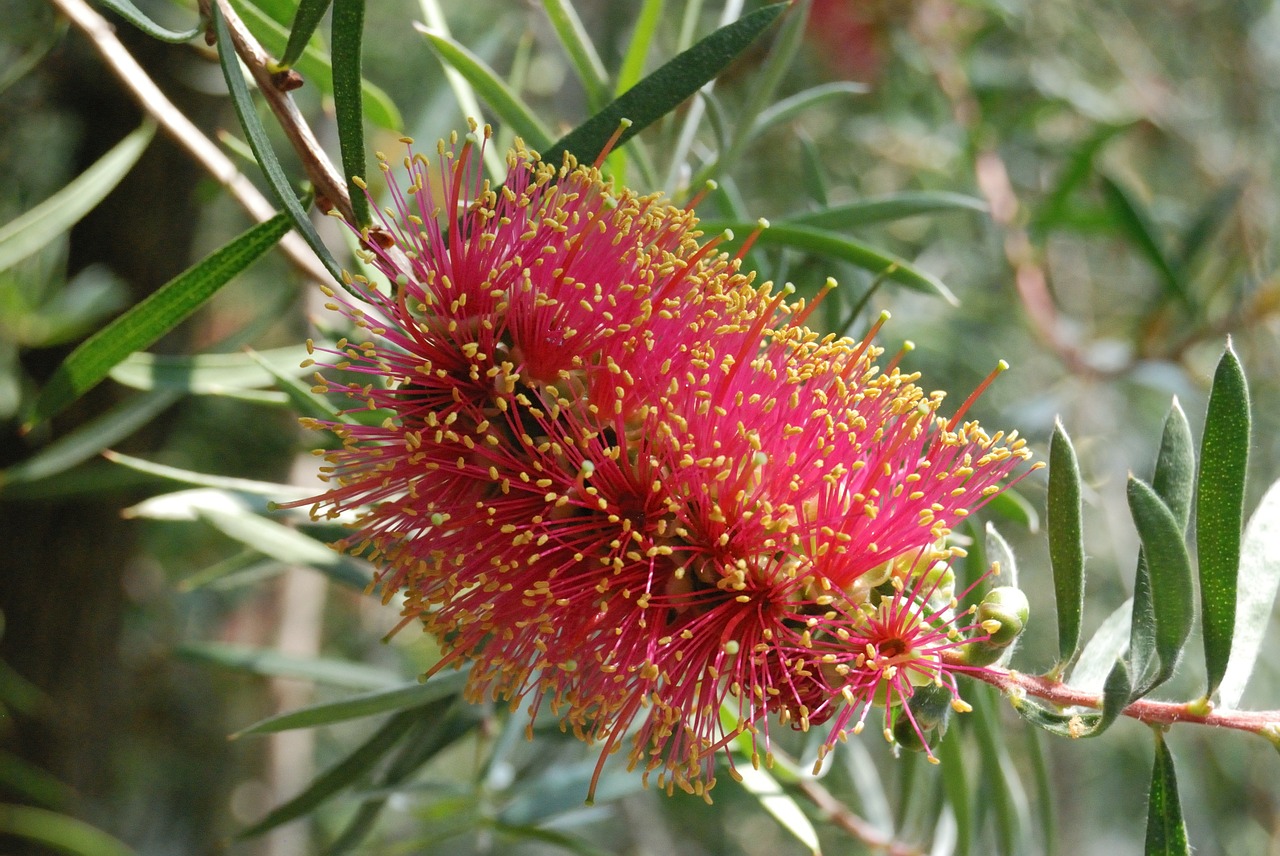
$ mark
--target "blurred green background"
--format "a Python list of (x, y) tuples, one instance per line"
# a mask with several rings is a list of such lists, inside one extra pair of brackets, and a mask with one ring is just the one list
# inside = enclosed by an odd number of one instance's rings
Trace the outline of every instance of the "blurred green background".
[[(740, 116), (815, 85), (857, 80), (761, 132), (715, 175), (721, 187), (697, 209), (706, 219), (771, 218), (890, 194), (951, 192), (971, 200), (917, 216), (843, 225), (837, 230), (906, 259), (947, 283), (959, 304), (900, 288), (839, 260), (764, 245), (747, 256), (763, 275), (813, 293), (829, 275), (842, 284), (823, 304), (819, 326), (857, 334), (880, 308), (893, 312), (880, 343), (915, 342), (906, 364), (960, 400), (1003, 358), (1013, 365), (974, 408), (986, 426), (1019, 429), (1042, 457), (1056, 416), (1074, 437), (1086, 480), (1087, 635), (1130, 594), (1137, 547), (1123, 491), (1128, 470), (1148, 477), (1164, 415), (1176, 395), (1199, 436), (1211, 371), (1229, 335), (1252, 383), (1254, 425), (1248, 510), (1280, 470), (1276, 168), (1280, 155), (1280, 6), (1268, 0), (1081, 0), (1043, 4), (1026, 0), (814, 0), (788, 13), (807, 16), (794, 59), (767, 92), (783, 27), (770, 30), (702, 97), (641, 135), (653, 174), (626, 163), (629, 184), (688, 198), (688, 183), (733, 136)], [(455, 728), (428, 764), (396, 785), (375, 778), (327, 803), (314, 820), (243, 842), (231, 839), (370, 734), (369, 723), (228, 742), (227, 735), (271, 713), (409, 678), (432, 663), (433, 648), (410, 630), (383, 644), (397, 611), (313, 571), (290, 567), (239, 541), (212, 516), (178, 504), (121, 515), (175, 485), (92, 456), (73, 467), (30, 467), (36, 456), (81, 427), (92, 436), (141, 393), (113, 380), (47, 427), (19, 437), (22, 409), (76, 341), (251, 224), (222, 190), (160, 132), (125, 179), (64, 236), (0, 273), (0, 501), (0, 798), (80, 817), (143, 853), (318, 853), (368, 800), (383, 800), (380, 823), (358, 853), (802, 854), (806, 849), (726, 777), (712, 810), (693, 798), (640, 791), (635, 775), (610, 777), (597, 807), (580, 803), (595, 754), (541, 722), (535, 742), (523, 742), (523, 719), (498, 708), (439, 705), (433, 725)], [(1144, 726), (1126, 721), (1087, 745), (1032, 736), (1007, 706), (982, 696), (1001, 721), (996, 763), (1004, 785), (983, 774), (984, 728), (960, 722), (981, 852), (1043, 853), (1047, 817), (1057, 853), (1140, 852), (1152, 749)], [(83, 36), (37, 0), (0, 0), (0, 224), (54, 194), (141, 123), (141, 112)], [(213, 390), (155, 401), (160, 414), (110, 447), (186, 470), (315, 486), (309, 436), (278, 392)], [(1183, 726), (1172, 731), (1190, 837), (1199, 854), (1280, 854), (1280, 760), (1257, 738)], [(590, 115), (589, 100), (540, 3), (511, 0), (440, 2), (452, 35), (510, 81), (557, 136)], [(173, 355), (296, 347), (323, 318), (313, 285), (277, 252), (256, 265), (152, 350)], [(942, 775), (913, 757), (895, 761), (876, 738), (840, 750), (825, 786), (914, 852), (967, 852)], [(403, 129), (369, 128), (371, 147), (395, 151), (402, 131), (429, 142), (465, 125), (438, 58), (407, 21), (425, 19), (435, 4), (384, 0), (369, 4), (363, 69), (403, 116)], [(215, 58), (203, 44), (164, 45), (120, 22), (118, 35), (169, 97), (253, 176)], [(1013, 519), (994, 518), (1016, 550), (1034, 618), (1013, 665), (1034, 672), (1053, 664), (1055, 638), (1044, 537)], [(642, 3), (579, 0), (574, 5), (610, 73), (622, 64)], [(648, 71), (721, 22), (721, 3), (662, 2)], [(1264, 654), (1244, 706), (1278, 707), (1280, 658)], [(328, 98), (313, 84), (295, 94), (326, 146), (337, 152)], [(266, 42), (271, 17), (290, 20), (290, 0), (234, 3)], [(228, 663), (220, 644), (283, 651), (295, 660)], [(877, 852), (825, 822), (818, 827), (828, 853)], [(173, 27), (194, 22), (193, 8), (160, 2), (139, 5)], [(1191, 697), (1202, 679), (1192, 656), (1164, 697)], [(1043, 479), (1033, 474), (1019, 489), (1042, 512)], [(1048, 756), (1048, 790), (1031, 771), (1040, 745)], [(3, 853), (48, 852), (0, 837)], [(337, 253), (345, 239), (330, 222), (323, 234)]]

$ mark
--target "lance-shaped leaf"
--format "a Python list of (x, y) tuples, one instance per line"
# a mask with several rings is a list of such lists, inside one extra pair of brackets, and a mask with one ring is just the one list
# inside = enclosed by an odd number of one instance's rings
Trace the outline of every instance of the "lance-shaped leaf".
[(607, 73), (600, 58), (572, 4), (566, 0), (543, 0), (543, 7), (585, 90), (592, 109), (600, 109), (608, 102), (610, 94)]
[(852, 202), (787, 216), (784, 223), (828, 229), (849, 229), (861, 226), (889, 222), (922, 215), (960, 211), (985, 213), (989, 208), (982, 200), (962, 194), (938, 191), (909, 191), (899, 193), (870, 197)]
[(1238, 705), (1257, 660), (1265, 633), (1269, 625), (1280, 581), (1280, 499), (1280, 480), (1269, 489), (1251, 518), (1243, 536), (1237, 594), (1236, 626), (1232, 642), (1231, 656), (1219, 689), (1219, 700), (1222, 707), (1233, 708)]
[(996, 585), (1018, 587), (1018, 572), (1015, 557), (1011, 548), (992, 523), (988, 522), (985, 528), (985, 547), (987, 555), (987, 562), (994, 567), (998, 567), (998, 576), (994, 577), (991, 584)]
[(257, 225), (167, 283), (84, 342), (60, 365), (41, 392), (26, 422), (29, 427), (51, 418), (103, 380), (111, 369), (131, 353), (148, 347), (202, 305), (229, 281), (272, 248), (289, 229), (289, 220), (283, 215), (277, 215), (264, 223)]
[(1243, 370), (1229, 342), (1218, 365), (1211, 390), (1201, 450), (1196, 511), (1196, 535), (1200, 579), (1202, 619), (1207, 677), (1206, 697), (1212, 695), (1221, 682), (1230, 656), (1235, 620), (1242, 529), (1244, 489), (1250, 438), (1249, 394)]
[(254, 837), (289, 821), (307, 814), (344, 788), (354, 784), (380, 761), (401, 740), (414, 724), (414, 720), (422, 715), (421, 709), (409, 709), (392, 716), (365, 741), (345, 757), (323, 772), (299, 794), (274, 809), (256, 823), (238, 833), (236, 837), (241, 839)]
[(199, 24), (187, 30), (174, 30), (158, 24), (137, 7), (131, 0), (100, 0), (101, 5), (109, 9), (152, 38), (169, 43), (180, 44), (187, 42), (202, 32), (204, 28)]
[(248, 512), (236, 512), (209, 508), (201, 511), (200, 515), (227, 536), (278, 561), (312, 568), (324, 574), (334, 581), (359, 590), (366, 588), (372, 580), (372, 573), (361, 561), (335, 551), (313, 539), (291, 528)]
[(300, 57), (333, 0), (300, 0), (290, 28), (289, 38), (279, 64), (283, 68), (291, 67)]
[[(953, 306), (959, 305), (958, 299), (942, 281), (903, 259), (873, 248), (864, 243), (832, 231), (784, 222), (770, 225), (759, 233), (755, 243), (759, 246), (783, 246), (840, 259), (872, 273), (916, 291), (939, 296)], [(733, 233), (726, 242), (727, 246), (742, 241), (758, 229), (759, 223), (740, 221), (706, 221), (699, 225), (707, 233), (728, 231)]]
[(1162, 684), (1172, 675), (1180, 657), (1193, 621), (1194, 607), (1192, 570), (1181, 527), (1173, 514), (1151, 487), (1131, 475), (1127, 487), (1128, 502), (1142, 545), (1150, 573), (1150, 597), (1155, 626), (1155, 649), (1160, 663), (1152, 686)]
[(1050, 444), (1046, 523), (1057, 610), (1060, 664), (1064, 665), (1072, 659), (1079, 645), (1084, 589), (1084, 551), (1082, 531), (1082, 507), (1080, 474), (1077, 458), (1069, 437), (1060, 422), (1056, 422)]
[(1186, 291), (1182, 275), (1166, 250), (1150, 215), (1145, 206), (1133, 193), (1111, 177), (1102, 176), (1102, 192), (1109, 207), (1116, 216), (1119, 224), (1159, 273), (1164, 289), (1169, 295), (1190, 308), (1190, 298)]
[(330, 658), (289, 655), (274, 649), (214, 642), (191, 642), (178, 647), (174, 652), (180, 657), (258, 675), (295, 678), (355, 690), (385, 689), (398, 684), (399, 676), (387, 671), (360, 663)]
[(547, 163), (558, 163), (566, 151), (583, 161), (591, 161), (597, 156), (625, 119), (631, 123), (618, 138), (619, 146), (642, 129), (673, 110), (724, 69), (788, 7), (788, 3), (776, 3), (757, 10), (712, 33), (665, 64), (556, 143), (542, 155)]
[(1155, 729), (1155, 753), (1149, 798), (1148, 819), (1144, 852), (1145, 856), (1187, 856), (1190, 852), (1182, 812), (1173, 760), (1161, 732)]
[(333, 77), (334, 108), (343, 170), (357, 223), (363, 227), (370, 222), (368, 199), (356, 179), (363, 181), (365, 170), (365, 154), (361, 65), (361, 58), (365, 10), (365, 0), (334, 0), (332, 25)]
[(0, 833), (46, 846), (49, 852), (74, 854), (74, 856), (137, 856), (137, 852), (116, 838), (80, 820), (50, 810), (20, 805), (0, 804)]
[(449, 37), (426, 28), (418, 27), (446, 67), (455, 70), (513, 131), (522, 138), (527, 145), (540, 152), (550, 144), (551, 135), (540, 120), (532, 113), (519, 97), (483, 60)]
[(323, 242), (298, 199), (275, 153), (258, 113), (239, 65), (239, 60), (225, 21), (217, 3), (211, 5), (213, 26), (217, 41), (219, 58), (234, 108), (254, 154), (267, 180), (272, 194), (289, 219), (337, 282), (342, 282), (341, 269)]
[(115, 188), (137, 161), (154, 135), (155, 125), (147, 121), (124, 138), (86, 170), (60, 190), (28, 211), (0, 227), (0, 271), (9, 268), (48, 245), (57, 237), (71, 228)]
[[(1187, 527), (1194, 487), (1195, 465), (1194, 447), (1189, 425), (1176, 397), (1166, 418), (1154, 472), (1152, 487), (1171, 512), (1184, 534)], [(1130, 668), (1134, 686), (1134, 699), (1139, 698), (1153, 689), (1159, 662), (1156, 652), (1155, 620), (1151, 597), (1150, 573), (1146, 553), (1140, 550), (1135, 578), (1132, 618), (1130, 625)]]

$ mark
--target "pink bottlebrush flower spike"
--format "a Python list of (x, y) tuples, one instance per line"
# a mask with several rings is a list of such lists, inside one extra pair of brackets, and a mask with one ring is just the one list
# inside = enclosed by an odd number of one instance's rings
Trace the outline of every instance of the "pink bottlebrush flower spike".
[(568, 157), (558, 170), (517, 145), (503, 187), (483, 180), (477, 155), (489, 131), (439, 147), (436, 165), (409, 151), (404, 188), (380, 155), (392, 201), (376, 230), (362, 231), (363, 259), (387, 279), (383, 286), (356, 275), (329, 305), (349, 318), (361, 338), (314, 349), (343, 377), (318, 375), (318, 390), (343, 392), (355, 402), (343, 422), (314, 424), (336, 432), (343, 446), (325, 453), (330, 490), (316, 500), (315, 516), (359, 515), (354, 534), (338, 546), (377, 563), (384, 600), (403, 592), (406, 615), (442, 641), (446, 664), (474, 661), (468, 694), (527, 702), (532, 716), (545, 706), (606, 757), (630, 741), (629, 761), (666, 786), (705, 795), (715, 781), (715, 763), (735, 736), (749, 731), (769, 759), (769, 716), (800, 729), (831, 721), (829, 744), (864, 722), (872, 705), (904, 710), (918, 683), (955, 684), (941, 653), (982, 633), (958, 620), (933, 568), (959, 552), (944, 543), (952, 525), (988, 500), (1028, 454), (1015, 435), (988, 435), (975, 423), (940, 416), (941, 394), (926, 395), (893, 363), (879, 370), (872, 340), (886, 313), (861, 342), (820, 336), (803, 325), (813, 307), (740, 272), (739, 262), (700, 242), (693, 213), (621, 188)]

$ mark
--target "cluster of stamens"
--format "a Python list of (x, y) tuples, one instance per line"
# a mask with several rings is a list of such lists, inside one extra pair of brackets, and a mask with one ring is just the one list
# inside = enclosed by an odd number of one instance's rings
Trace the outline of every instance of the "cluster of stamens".
[(876, 324), (861, 341), (818, 335), (803, 324), (814, 306), (754, 280), (711, 242), (701, 243), (692, 212), (621, 188), (568, 157), (558, 170), (518, 146), (501, 188), (482, 179), (477, 152), (488, 133), (440, 144), (437, 164), (411, 152), (404, 160), (409, 186), (390, 180), (390, 204), (376, 230), (364, 229), (362, 260), (388, 280), (382, 285), (355, 274), (329, 304), (349, 318), (360, 335), (315, 350), (333, 371), (317, 375), (317, 391), (344, 393), (356, 402), (338, 423), (316, 423), (338, 434), (343, 446), (326, 454), (329, 489), (314, 506), (318, 517), (358, 512), (355, 533), (338, 546), (378, 564), (380, 590), (442, 642), (446, 665), (473, 661), (469, 692), (549, 711), (606, 755), (629, 743), (630, 763), (657, 774), (659, 785), (705, 794), (732, 738), (746, 731), (767, 760), (770, 716), (798, 729), (830, 721), (828, 748), (848, 731), (859, 732), (873, 706), (884, 709), (886, 733), (920, 684), (946, 685), (960, 703), (943, 652), (984, 634), (955, 604), (947, 562), (963, 552), (947, 542), (952, 527), (991, 497), (1027, 453), (1017, 435), (987, 434), (976, 423), (939, 415), (941, 393), (926, 394), (896, 363), (877, 368)]

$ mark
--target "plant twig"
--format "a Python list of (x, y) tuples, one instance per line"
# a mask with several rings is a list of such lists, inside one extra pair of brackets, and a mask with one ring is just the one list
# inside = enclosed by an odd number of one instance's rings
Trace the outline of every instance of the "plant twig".
[[(1152, 725), (1170, 725), (1181, 722), (1193, 723), (1259, 734), (1280, 747), (1280, 710), (1261, 711), (1219, 710), (1201, 702), (1169, 702), (1141, 699), (1127, 706), (1122, 712), (1124, 716)], [(1085, 707), (1099, 709), (1103, 706), (1101, 695), (1080, 690), (1059, 681), (1000, 668), (965, 669), (965, 674), (994, 686), (1007, 695), (1031, 695), (1061, 707)], [(955, 654), (957, 666), (961, 662)]]
[[(177, 144), (184, 149), (222, 186), (227, 190), (255, 221), (264, 222), (276, 214), (275, 208), (239, 170), (227, 155), (183, 114), (164, 94), (117, 37), (111, 24), (83, 0), (51, 0), (52, 4), (79, 30), (87, 37), (111, 70), (148, 115), (152, 117)], [(297, 234), (289, 234), (281, 241), (281, 247), (295, 267), (310, 278), (327, 283), (332, 278)]]
[(816, 780), (801, 778), (795, 783), (797, 788), (820, 810), (825, 818), (834, 825), (865, 844), (874, 851), (883, 853), (889, 856), (924, 856), (922, 851), (883, 834), (866, 820), (855, 813), (834, 796)]
[(287, 90), (297, 87), (296, 78), (274, 72), (274, 61), (250, 32), (227, 0), (200, 0), (201, 13), (208, 19), (211, 15), (211, 2), (217, 2), (237, 54), (249, 70), (265, 100), (290, 142), (318, 195), (318, 205), (323, 209), (336, 208), (347, 222), (356, 222), (345, 180), (324, 151)]

